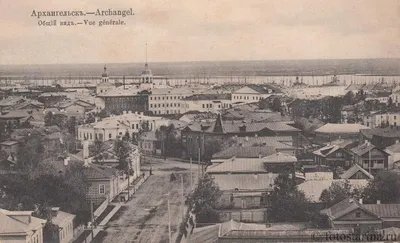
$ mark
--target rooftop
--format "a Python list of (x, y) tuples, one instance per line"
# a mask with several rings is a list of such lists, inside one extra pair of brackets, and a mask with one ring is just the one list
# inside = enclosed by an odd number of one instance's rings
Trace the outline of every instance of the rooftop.
[(277, 151), (274, 147), (265, 146), (263, 147), (231, 147), (227, 149), (214, 154), (213, 154), (212, 158), (215, 159), (228, 159), (234, 157), (234, 156), (238, 158), (257, 158), (262, 157), (273, 154)]
[[(332, 180), (309, 180), (302, 183), (298, 185), (298, 189), (304, 192), (306, 197), (313, 202), (320, 202), (320, 197), (322, 193), (325, 189), (329, 189), (330, 186), (334, 183), (344, 183), (347, 181), (343, 179), (334, 179)], [(354, 180), (348, 180), (348, 181), (350, 185), (353, 189), (361, 189), (367, 186), (368, 184), (368, 180), (362, 179), (358, 179)]]
[(329, 123), (322, 126), (315, 130), (316, 133), (359, 133), (361, 129), (369, 129), (369, 127), (364, 126), (360, 124), (337, 124)]
[(224, 191), (245, 191), (260, 190), (265, 191), (273, 189), (274, 181), (278, 174), (266, 173), (253, 174), (249, 173), (240, 173), (236, 174), (214, 174), (212, 175), (216, 184), (218, 184), (219, 188)]
[(263, 163), (293, 163), (297, 162), (297, 158), (294, 156), (289, 154), (278, 152), (277, 153), (269, 155), (265, 157), (263, 157)]
[(42, 229), (46, 221), (32, 216), (31, 217), (32, 211), (11, 211), (0, 209), (0, 236), (3, 235), (15, 236), (16, 235), (31, 235), (37, 230)]
[(368, 178), (372, 180), (375, 177), (372, 175), (360, 166), (357, 164), (356, 164), (354, 165), (346, 171), (340, 176), (343, 179), (349, 179), (355, 174), (360, 171), (362, 173), (368, 177)]
[(231, 100), (231, 94), (194, 94), (196, 95), (189, 96), (181, 100), (193, 101), (202, 100)]

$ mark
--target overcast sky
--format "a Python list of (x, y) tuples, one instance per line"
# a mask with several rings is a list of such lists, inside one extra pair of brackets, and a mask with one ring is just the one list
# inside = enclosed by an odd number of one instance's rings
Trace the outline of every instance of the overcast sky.
[[(0, 0), (0, 64), (90, 63), (135, 62), (145, 62), (145, 45), (147, 41), (149, 62), (188, 61), (303, 59), (356, 58), (373, 58), (400, 57), (400, 1), (396, 0), (233, 0), (73, 0), (58, 1), (37, 0)], [(83, 25), (70, 27), (41, 27), (37, 24), (38, 19), (31, 16), (32, 11), (55, 10), (71, 10), (94, 11), (98, 9), (116, 9), (133, 8), (135, 15), (124, 18), (128, 25), (123, 26), (89, 27)], [(71, 17), (42, 18), (47, 19), (82, 21), (84, 19), (102, 20), (110, 17), (87, 16), (79, 18)]]

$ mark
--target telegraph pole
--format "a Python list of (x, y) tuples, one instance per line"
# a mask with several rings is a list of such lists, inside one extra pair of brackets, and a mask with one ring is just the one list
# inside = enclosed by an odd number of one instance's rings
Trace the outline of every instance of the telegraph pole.
[(184, 198), (184, 191), (183, 178), (183, 174), (180, 174), (181, 180), (181, 193), (182, 207), (181, 205), (182, 211), (182, 219), (186, 218), (185, 217), (184, 206), (185, 203)]
[(193, 188), (193, 181), (192, 166), (192, 157), (190, 157), (190, 189), (192, 192)]
[(168, 233), (169, 243), (172, 243), (171, 238), (171, 226), (170, 211), (170, 202), (168, 197), (167, 201), (168, 207)]

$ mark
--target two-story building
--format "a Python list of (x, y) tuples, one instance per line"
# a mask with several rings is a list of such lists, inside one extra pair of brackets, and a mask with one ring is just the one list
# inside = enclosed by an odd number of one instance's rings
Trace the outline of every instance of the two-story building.
[(62, 211), (58, 207), (55, 207), (51, 208), (51, 216), (52, 224), (57, 225), (59, 228), (58, 235), (57, 239), (53, 239), (53, 241), (51, 242), (58, 243), (72, 243), (73, 239), (74, 222), (73, 224), (73, 222), (75, 218), (75, 215), (67, 213)]
[(203, 93), (206, 90), (202, 88), (179, 87), (177, 88), (162, 88), (152, 89), (149, 97), (148, 108), (152, 113), (156, 115), (175, 114), (182, 114), (186, 112), (182, 104), (182, 100), (190, 96)]
[(182, 99), (181, 108), (182, 114), (190, 111), (209, 112), (217, 113), (232, 107), (231, 94), (199, 94), (197, 95), (193, 95)]
[(250, 84), (252, 85), (247, 85), (241, 88), (240, 88), (232, 93), (232, 104), (243, 103), (252, 103), (257, 102), (262, 99), (268, 98), (269, 96), (274, 95), (282, 94), (282, 91), (278, 88), (268, 84), (260, 85)]
[(0, 242), (25, 243), (43, 243), (43, 229), (45, 225), (46, 221), (32, 216), (33, 211), (11, 211), (0, 209)]
[(374, 231), (391, 227), (400, 227), (400, 204), (381, 204), (379, 200), (376, 204), (363, 204), (362, 199), (358, 201), (351, 198), (347, 198), (329, 208), (321, 210), (321, 214), (327, 216), (331, 228), (336, 229), (351, 229), (354, 233), (359, 234), (370, 233)]
[(364, 169), (373, 175), (381, 171), (389, 169), (388, 160), (389, 154), (383, 150), (378, 148), (369, 142), (368, 141), (360, 145), (351, 149), (354, 158), (354, 162), (360, 165)]
[(323, 144), (328, 143), (334, 141), (338, 139), (355, 139), (359, 137), (359, 133), (361, 129), (369, 129), (369, 128), (360, 124), (339, 124), (327, 123), (314, 131), (315, 137), (315, 142), (319, 144)]
[(118, 116), (113, 116), (105, 118), (103, 120), (88, 124), (78, 126), (77, 138), (82, 141), (87, 140), (91, 142), (95, 141), (97, 139), (103, 141), (111, 140), (116, 139), (118, 136), (123, 137), (127, 131), (131, 137), (135, 137), (142, 128), (146, 126), (149, 131), (156, 131), (160, 126), (169, 126), (169, 120), (159, 117), (146, 116), (142, 113), (123, 112), (123, 114)]
[(314, 160), (317, 165), (324, 165), (329, 167), (334, 168), (339, 166), (345, 169), (351, 168), (353, 162), (352, 155), (349, 148), (353, 146), (354, 142), (350, 140), (341, 140), (331, 143), (317, 150), (313, 151)]
[(181, 138), (183, 149), (183, 157), (197, 157), (199, 149), (200, 147), (200, 153), (204, 153), (204, 147), (207, 142), (211, 140), (220, 140), (221, 144), (225, 140), (236, 136), (239, 137), (252, 137), (259, 136), (257, 137), (268, 136), (291, 136), (293, 139), (293, 146), (296, 146), (300, 130), (289, 125), (285, 122), (251, 122), (247, 123), (243, 122), (223, 121), (219, 113), (215, 122), (202, 124), (194, 123), (189, 125), (181, 131)]

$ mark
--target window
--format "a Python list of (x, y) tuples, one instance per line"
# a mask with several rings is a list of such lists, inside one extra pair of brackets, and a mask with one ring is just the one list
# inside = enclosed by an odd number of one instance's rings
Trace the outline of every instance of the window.
[(109, 139), (111, 139), (111, 135), (112, 136), (110, 132), (109, 134)]
[(205, 108), (205, 104), (204, 105), (203, 103), (202, 108)]
[(100, 184), (99, 187), (99, 194), (105, 194), (105, 185), (104, 184)]
[(361, 212), (356, 212), (356, 215), (355, 213), (356, 218), (360, 218), (361, 216)]

